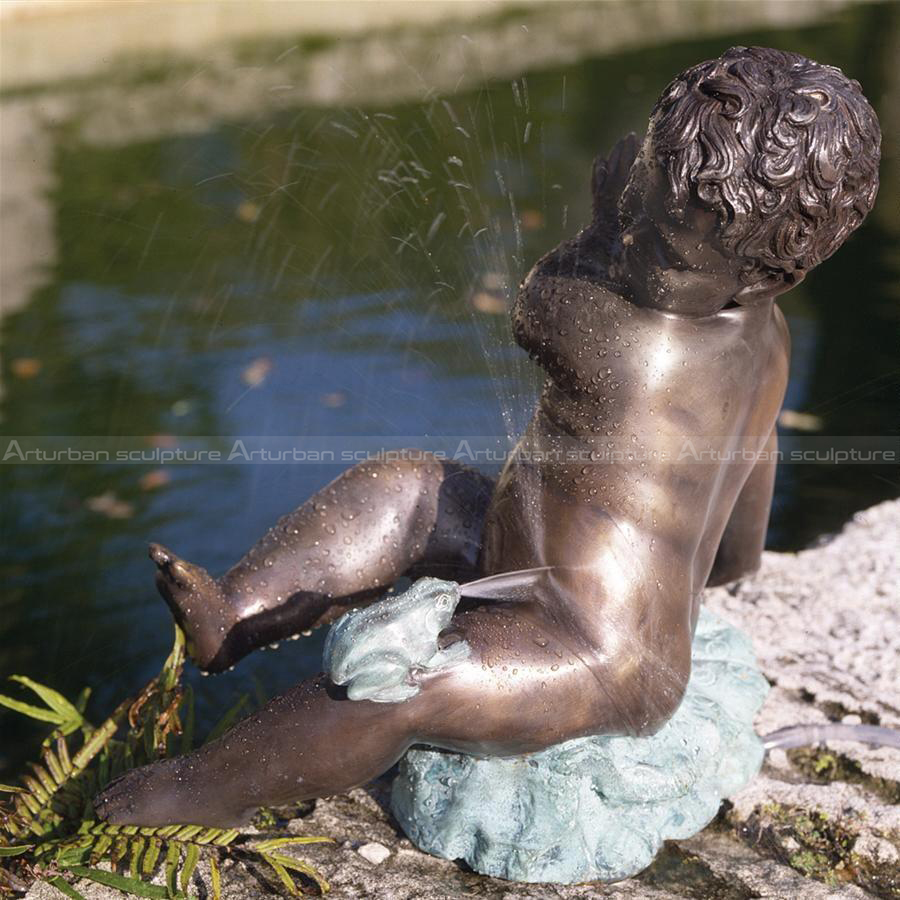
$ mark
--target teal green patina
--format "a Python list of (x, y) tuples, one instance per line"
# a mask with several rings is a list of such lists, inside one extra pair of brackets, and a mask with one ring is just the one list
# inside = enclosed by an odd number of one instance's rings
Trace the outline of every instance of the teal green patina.
[[(512, 758), (480, 758), (432, 749), (413, 749), (406, 754), (393, 787), (393, 812), (409, 837), (421, 850), (450, 859), (462, 858), (478, 872), (517, 881), (571, 883), (592, 880), (616, 880), (633, 875), (649, 865), (664, 840), (688, 838), (713, 820), (722, 799), (740, 789), (760, 770), (764, 749), (753, 728), (753, 719), (769, 687), (756, 665), (750, 641), (742, 632), (703, 609), (693, 642), (692, 672), (684, 700), (674, 716), (655, 735), (639, 738), (604, 736), (572, 740), (528, 756)], [(413, 617), (404, 617), (404, 624), (414, 628)]]
[(438, 635), (448, 625), (460, 598), (460, 589), (456, 583), (433, 578), (421, 578), (404, 593), (388, 597), (372, 606), (352, 610), (339, 619), (330, 630), (324, 647), (323, 666), (333, 682), (346, 687), (349, 699), (388, 703), (403, 701), (419, 693), (416, 675), (443, 667), (468, 656), (470, 646), (464, 641), (458, 641), (443, 649), (438, 647)]

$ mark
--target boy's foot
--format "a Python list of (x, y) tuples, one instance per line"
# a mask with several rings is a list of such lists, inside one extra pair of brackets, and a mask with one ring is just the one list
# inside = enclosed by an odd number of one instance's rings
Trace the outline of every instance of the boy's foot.
[(149, 545), (149, 556), (157, 564), (156, 586), (169, 606), (177, 623), (184, 630), (189, 654), (200, 669), (210, 672), (221, 672), (233, 663), (226, 658), (224, 645), (227, 637), (237, 620), (218, 584), (205, 569), (184, 561), (161, 544), (153, 543)]

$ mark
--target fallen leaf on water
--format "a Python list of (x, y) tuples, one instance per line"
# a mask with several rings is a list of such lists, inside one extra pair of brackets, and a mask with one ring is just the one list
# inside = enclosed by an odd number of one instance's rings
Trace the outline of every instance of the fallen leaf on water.
[(158, 469), (145, 473), (139, 480), (139, 485), (142, 490), (146, 491), (150, 491), (166, 485), (171, 481), (171, 475), (164, 469)]
[(545, 219), (543, 214), (539, 210), (531, 209), (522, 210), (520, 219), (523, 230), (536, 230), (543, 227)]
[(38, 375), (42, 368), (42, 363), (40, 359), (29, 357), (22, 357), (11, 360), (10, 367), (13, 375), (18, 378), (25, 379), (33, 378)]
[(161, 448), (171, 448), (177, 445), (177, 438), (175, 435), (167, 434), (156, 434), (148, 436), (147, 441), (150, 446)]
[(347, 398), (343, 392), (333, 392), (322, 395), (321, 400), (322, 405), (328, 408), (338, 408), (345, 405)]
[(261, 210), (258, 204), (254, 203), (253, 201), (245, 200), (238, 205), (235, 211), (236, 216), (240, 221), (251, 224), (258, 220)]
[(261, 357), (255, 360), (242, 371), (241, 377), (243, 382), (250, 387), (256, 387), (263, 383), (273, 367), (272, 361), (267, 357)]
[(506, 283), (502, 273), (489, 271), (481, 275), (478, 283), (473, 289), (470, 299), (471, 304), (478, 312), (497, 315), (505, 314), (507, 310), (507, 298)]
[(110, 490), (100, 495), (86, 499), (85, 504), (86, 508), (93, 512), (99, 513), (111, 519), (121, 519), (130, 518), (134, 512), (133, 505), (120, 499)]
[(484, 291), (478, 291), (473, 294), (471, 300), (472, 306), (478, 311), (484, 313), (498, 315), (505, 313), (507, 309), (504, 297), (497, 294)]
[(504, 277), (501, 273), (493, 271), (489, 271), (482, 274), (480, 278), (480, 287), (489, 292), (502, 292), (505, 287), (506, 281)]
[(801, 431), (811, 432), (821, 430), (823, 425), (823, 421), (821, 417), (814, 414), (795, 411), (796, 410), (784, 409), (779, 416), (779, 424), (783, 427)]

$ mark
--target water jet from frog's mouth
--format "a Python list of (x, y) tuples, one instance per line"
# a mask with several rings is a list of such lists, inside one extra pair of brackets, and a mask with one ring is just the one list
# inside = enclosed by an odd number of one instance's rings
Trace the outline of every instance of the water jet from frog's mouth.
[(498, 599), (507, 600), (526, 599), (531, 588), (544, 576), (563, 567), (555, 566), (542, 566), (531, 568), (499, 573), (468, 582), (460, 586), (460, 596), (476, 599)]

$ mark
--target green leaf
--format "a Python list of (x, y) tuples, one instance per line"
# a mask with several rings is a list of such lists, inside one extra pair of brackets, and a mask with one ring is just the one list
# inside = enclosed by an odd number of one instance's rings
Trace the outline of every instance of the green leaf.
[(25, 789), (21, 787), (3, 784), (0, 784), (0, 792), (9, 793), (24, 793)]
[(261, 857), (273, 870), (291, 895), (299, 896), (295, 883), (287, 870), (278, 860), (271, 856), (263, 853)]
[(106, 833), (100, 835), (98, 839), (94, 844), (91, 850), (91, 858), (92, 862), (101, 859), (107, 852), (113, 843), (114, 839), (114, 834)]
[(61, 868), (69, 868), (89, 862), (90, 858), (90, 838), (87, 838), (83, 843), (61, 848), (57, 854), (56, 861)]
[(199, 847), (195, 844), (189, 844), (186, 850), (184, 864), (180, 878), (181, 890), (187, 893), (191, 879), (197, 866), (199, 859)]
[(240, 836), (240, 831), (237, 829), (228, 829), (212, 840), (213, 845), (224, 847), (230, 845), (236, 838)]
[(31, 793), (40, 803), (45, 804), (51, 799), (51, 795), (36, 778), (26, 775), (22, 775), (21, 778), (24, 783)]
[(166, 900), (168, 894), (165, 888), (112, 872), (79, 866), (67, 870), (78, 876), (122, 891), (139, 897), (150, 898), (154, 900)]
[(57, 787), (61, 786), (66, 779), (66, 774), (57, 755), (52, 748), (48, 748), (44, 751), (43, 758)]
[(195, 705), (193, 688), (189, 684), (185, 689), (182, 703), (185, 710), (184, 719), (182, 726), (181, 743), (181, 754), (187, 753), (193, 749), (195, 725)]
[(35, 693), (53, 710), (58, 714), (63, 722), (75, 721), (79, 727), (83, 719), (78, 709), (65, 698), (62, 694), (23, 675), (13, 675), (9, 678), (29, 688)]
[(84, 687), (80, 693), (76, 701), (75, 705), (79, 712), (83, 716), (89, 699), (91, 695), (92, 689), (89, 687)]
[(193, 839), (195, 843), (203, 845), (213, 843), (227, 833), (223, 829), (212, 827), (206, 827), (199, 833), (194, 836)]
[(333, 843), (333, 839), (327, 837), (317, 836), (296, 836), (294, 837), (286, 837), (267, 840), (260, 843), (252, 844), (252, 849), (262, 852), (266, 852), (272, 850), (285, 846), (318, 843)]
[(41, 807), (39, 803), (36, 799), (30, 792), (27, 791), (20, 794), (15, 795), (16, 808), (19, 809), (19, 805), (21, 804), (34, 816), (41, 812)]
[(265, 858), (270, 861), (274, 861), (288, 869), (292, 869), (308, 876), (315, 881), (323, 893), (327, 892), (330, 888), (327, 881), (321, 876), (315, 868), (308, 863), (290, 856), (279, 854), (266, 854)]
[(12, 857), (20, 855), (32, 849), (34, 845), (20, 845), (16, 846), (12, 846), (0, 847), (0, 857)]
[(129, 841), (127, 837), (118, 837), (115, 841), (109, 858), (113, 868), (118, 868), (121, 861), (126, 858), (129, 850)]
[(241, 695), (236, 702), (224, 715), (217, 723), (206, 737), (204, 744), (207, 744), (215, 740), (232, 726), (248, 700), (247, 695)]
[(174, 627), (174, 640), (173, 647), (165, 662), (159, 680), (163, 691), (170, 691), (174, 689), (180, 678), (185, 659), (185, 634), (177, 624)]
[(140, 866), (142, 854), (147, 846), (147, 839), (139, 837), (131, 841), (130, 873), (132, 878), (139, 878), (141, 870)]
[(87, 900), (84, 896), (76, 890), (64, 879), (60, 876), (55, 876), (46, 881), (51, 885), (57, 889), (61, 893), (72, 900)]
[(118, 729), (119, 723), (118, 717), (114, 714), (95, 730), (76, 754), (72, 761), (74, 769), (78, 770), (83, 769), (99, 753), (108, 745)]
[(168, 890), (168, 896), (174, 896), (177, 892), (177, 874), (180, 857), (180, 849), (178, 843), (170, 843), (167, 850), (165, 866), (166, 876), (166, 882)]
[(44, 767), (36, 763), (29, 763), (30, 767), (48, 794), (54, 794), (57, 790), (59, 785)]
[(68, 750), (68, 745), (63, 737), (58, 737), (56, 744), (56, 750), (60, 765), (67, 776), (72, 770), (72, 762)]
[(214, 856), (210, 856), (209, 860), (212, 900), (221, 900), (221, 881), (218, 862)]
[(0, 705), (8, 708), (37, 720), (51, 723), (57, 725), (62, 725), (63, 721), (59, 714), (52, 710), (45, 708), (39, 707), (16, 700), (5, 695), (0, 694)]
[(158, 838), (152, 837), (149, 840), (149, 845), (143, 859), (142, 869), (145, 876), (151, 876), (156, 866), (162, 847), (162, 843)]

